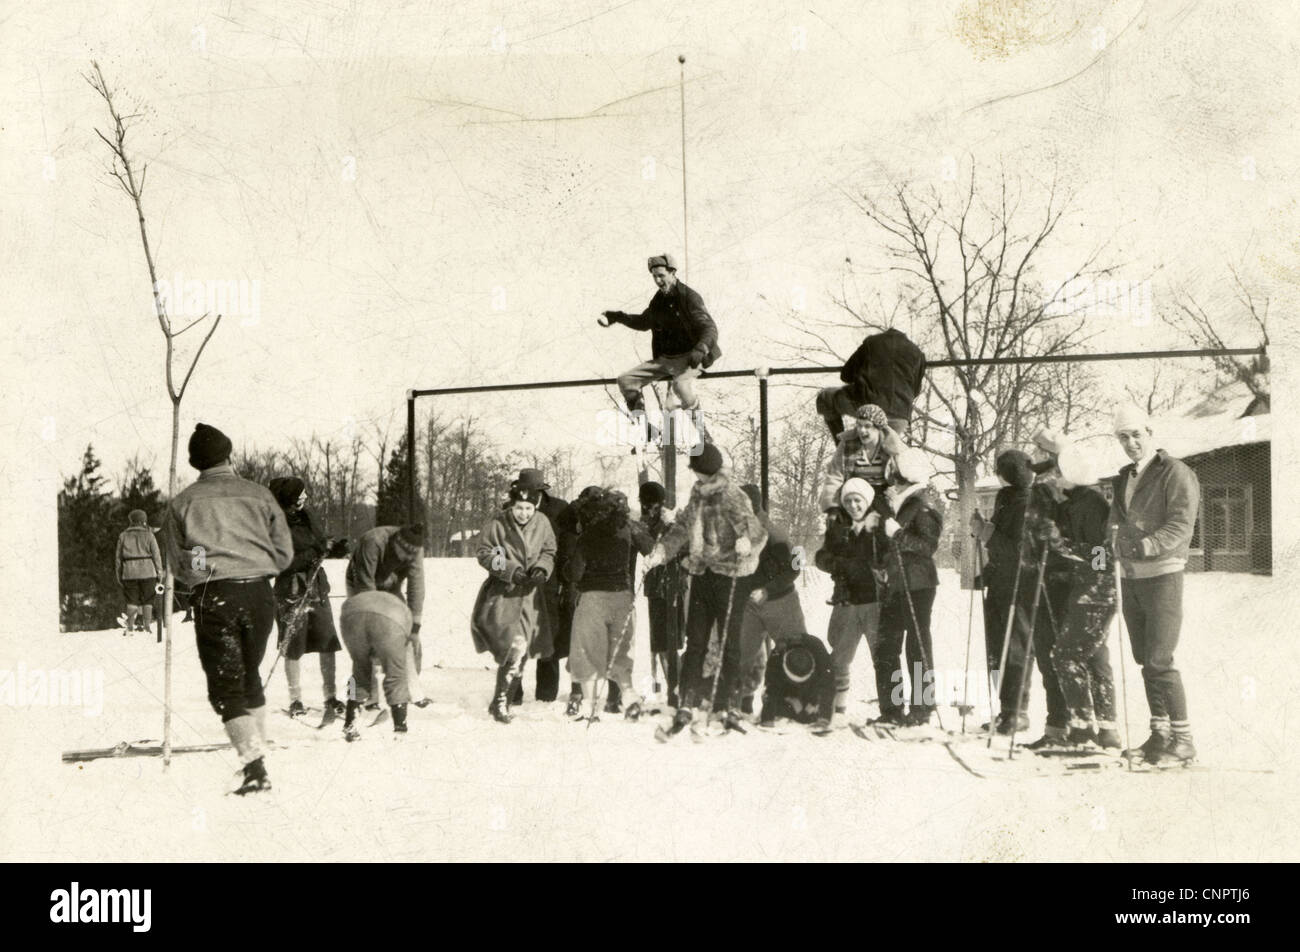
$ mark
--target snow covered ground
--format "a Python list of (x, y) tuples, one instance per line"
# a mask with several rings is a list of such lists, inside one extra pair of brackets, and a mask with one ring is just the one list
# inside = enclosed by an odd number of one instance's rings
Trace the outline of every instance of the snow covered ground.
[[(411, 733), (397, 740), (388, 725), (367, 730), (361, 743), (346, 744), (338, 727), (322, 732), (280, 715), (288, 696), (279, 668), (270, 689), (273, 793), (244, 799), (225, 795), (239, 768), (232, 751), (177, 755), (166, 773), (157, 757), (62, 764), (61, 751), (160, 737), (163, 651), (150, 634), (9, 632), (0, 648), (0, 796), (0, 859), (29, 861), (486, 860), (1082, 860), (1086, 861), (1293, 860), (1300, 858), (1297, 762), (1288, 742), (1288, 718), (1297, 698), (1294, 586), (1282, 580), (1229, 574), (1189, 575), (1180, 665), (1187, 683), (1196, 742), (1204, 765), (1256, 769), (1126, 775), (1119, 771), (1056, 773), (1032, 755), (995, 761), (978, 738), (956, 736), (954, 746), (985, 778), (968, 773), (940, 743), (865, 742), (846, 730), (823, 740), (803, 733), (730, 735), (694, 745), (683, 736), (667, 746), (652, 741), (653, 724), (608, 717), (589, 729), (566, 721), (559, 705), (526, 704), (513, 725), (497, 725), (485, 713), (492, 681), (487, 656), (474, 655), (466, 621), (482, 572), (471, 560), (428, 560), (430, 589), (424, 615), (425, 686), (437, 704), (411, 712)], [(182, 627), (175, 648), (175, 744), (223, 741), (218, 719), (208, 707), (189, 625)], [(962, 669), (969, 598), (951, 573), (944, 575), (935, 611), (936, 661), (942, 672)], [(826, 631), (828, 579), (809, 568), (800, 594), (814, 634)], [(56, 706), (30, 696), (38, 676), (61, 672), (86, 691)], [(875, 713), (869, 660), (863, 645), (855, 672), (853, 720)], [(1128, 705), (1134, 742), (1144, 739), (1146, 709), (1137, 670), (1128, 664)], [(306, 703), (321, 703), (315, 658), (303, 659)], [(637, 624), (637, 676), (649, 673), (643, 602)], [(1031, 737), (1042, 727), (1042, 692), (1035, 689)], [(972, 734), (988, 715), (983, 696), (967, 727)], [(977, 605), (973, 667), (983, 678)], [(343, 592), (340, 562), (329, 567), (336, 592)], [(949, 730), (961, 724), (955, 708), (944, 709)], [(340, 681), (351, 666), (340, 654)]]

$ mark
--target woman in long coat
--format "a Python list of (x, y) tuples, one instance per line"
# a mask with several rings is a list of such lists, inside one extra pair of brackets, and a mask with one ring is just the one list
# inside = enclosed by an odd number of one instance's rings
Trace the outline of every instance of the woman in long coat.
[(554, 570), (557, 548), (556, 537), (548, 519), (537, 514), (541, 491), (516, 487), (510, 491), (510, 507), (493, 517), (480, 534), (476, 558), (489, 574), (478, 593), (471, 617), (471, 632), (477, 652), (491, 652), (498, 667), (495, 689), (489, 712), (500, 722), (509, 724), (509, 693), (512, 682), (518, 678), (527, 657), (544, 657), (552, 654), (552, 626), (541, 624), (543, 594), (541, 588)]
[(299, 716), (305, 713), (301, 687), (301, 657), (307, 653), (319, 653), (324, 707), (337, 715), (344, 714), (344, 704), (337, 698), (335, 655), (341, 648), (329, 600), (329, 583), (321, 563), (329, 547), (329, 540), (313, 514), (305, 508), (306, 494), (304, 481), (296, 477), (283, 477), (270, 480), (269, 488), (284, 512), (293, 540), (294, 555), (289, 567), (276, 578), (274, 585), (280, 643), (289, 640), (283, 649), (290, 700), (289, 715)]

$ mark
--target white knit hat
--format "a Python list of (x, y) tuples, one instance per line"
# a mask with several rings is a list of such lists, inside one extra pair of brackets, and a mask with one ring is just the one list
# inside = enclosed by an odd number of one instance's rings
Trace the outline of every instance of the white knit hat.
[(852, 477), (844, 482), (840, 490), (839, 497), (841, 504), (850, 495), (858, 495), (865, 499), (867, 505), (870, 506), (874, 498), (875, 492), (871, 485), (866, 480), (856, 477)]
[(1092, 460), (1078, 447), (1074, 445), (1069, 445), (1062, 450), (1057, 460), (1057, 466), (1063, 479), (1067, 482), (1077, 486), (1089, 486), (1098, 482), (1098, 477)]
[(1150, 420), (1146, 413), (1134, 405), (1123, 406), (1115, 413), (1113, 425), (1113, 432), (1117, 433), (1124, 430), (1139, 429), (1145, 429), (1150, 430), (1151, 426)]

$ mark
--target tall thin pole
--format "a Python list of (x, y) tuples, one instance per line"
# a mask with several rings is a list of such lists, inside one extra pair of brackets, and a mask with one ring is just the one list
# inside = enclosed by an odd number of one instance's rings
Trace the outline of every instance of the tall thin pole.
[[(407, 473), (407, 524), (416, 523), (416, 488), (415, 443), (416, 436), (415, 421), (415, 396), (413, 390), (407, 390), (407, 451), (406, 455)], [(382, 477), (382, 460), (381, 462), (381, 479)]]
[(681, 110), (682, 194), (683, 214), (683, 275), (689, 280), (689, 254), (688, 231), (687, 198), (686, 132), (686, 121), (684, 87), (684, 71), (685, 55), (679, 55), (679, 87)]
[(760, 413), (760, 483), (762, 503), (765, 510), (770, 512), (769, 489), (769, 428), (768, 405), (768, 379), (766, 374), (760, 374), (759, 379)]

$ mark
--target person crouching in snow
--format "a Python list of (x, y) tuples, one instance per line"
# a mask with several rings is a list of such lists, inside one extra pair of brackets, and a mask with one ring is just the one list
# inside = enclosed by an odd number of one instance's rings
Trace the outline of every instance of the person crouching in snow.
[(627, 720), (638, 720), (643, 709), (632, 680), (633, 665), (632, 651), (635, 629), (633, 614), (632, 550), (648, 555), (655, 543), (646, 528), (631, 520), (626, 496), (621, 492), (604, 490), (575, 502), (581, 532), (565, 566), (566, 581), (577, 589), (577, 600), (571, 632), (569, 665), (572, 681), (583, 686), (583, 695), (591, 700), (591, 720), (597, 720), (599, 678), (618, 684)]
[(860, 639), (865, 638), (873, 657), (881, 719), (902, 723), (902, 708), (893, 701), (891, 675), (897, 664), (897, 651), (889, 664), (883, 656), (878, 658), (880, 611), (878, 587), (883, 578), (875, 565), (886, 540), (879, 533), (880, 515), (870, 511), (876, 493), (866, 480), (854, 477), (844, 482), (839, 493), (844, 518), (828, 522), (823, 545), (814, 556), (815, 566), (832, 576), (834, 585), (827, 639), (831, 647), (831, 662), (835, 683), (833, 711), (824, 717), (828, 723), (842, 722), (847, 713), (847, 704), (851, 683), (850, 672)]
[(934, 659), (930, 625), (938, 578), (933, 556), (937, 550), (943, 526), (942, 501), (928, 481), (930, 466), (924, 455), (916, 449), (906, 449), (890, 463), (891, 483), (884, 496), (891, 515), (880, 526), (889, 544), (878, 555), (886, 578), (881, 606), (878, 654), (874, 658), (879, 686), (882, 668), (888, 670), (891, 681), (897, 681), (895, 702), (901, 694), (901, 678), (897, 670), (900, 648), (904, 650), (913, 691), (906, 723), (914, 727), (928, 724), (934, 711)]
[(754, 695), (763, 686), (770, 640), (779, 646), (789, 639), (806, 635), (807, 626), (795, 585), (800, 576), (802, 562), (797, 560), (785, 529), (772, 524), (762, 505), (761, 489), (755, 484), (746, 484), (741, 487), (750, 500), (755, 513), (768, 531), (768, 540), (761, 550), (756, 573), (746, 580), (748, 593), (742, 625), (741, 690), (741, 714), (752, 715)]
[(370, 590), (351, 595), (342, 605), (340, 615), (344, 641), (353, 664), (344, 723), (344, 736), (349, 742), (361, 738), (356, 714), (373, 695), (375, 688), (373, 673), (376, 666), (383, 671), (383, 691), (391, 712), (395, 733), (407, 732), (407, 706), (411, 699), (406, 672), (408, 645), (414, 637), (410, 610), (397, 596), (381, 590)]
[(495, 688), (488, 712), (500, 723), (510, 723), (509, 694), (513, 681), (520, 676), (526, 657), (548, 657), (552, 651), (550, 627), (541, 624), (542, 594), (540, 588), (553, 572), (557, 550), (556, 536), (548, 519), (537, 517), (541, 491), (514, 486), (510, 491), (510, 507), (496, 515), (481, 531), (476, 559), (490, 574), (479, 590), (471, 617), (471, 632), (477, 652), (491, 652), (498, 667)]
[[(737, 580), (755, 573), (767, 533), (744, 492), (732, 479), (718, 447), (706, 442), (698, 455), (690, 457), (689, 467), (698, 475), (687, 504), (646, 560), (648, 570), (668, 560), (684, 547), (688, 551), (682, 563), (691, 576), (687, 621), (687, 646), (681, 670), (683, 702), (675, 717), (674, 730), (678, 731), (693, 721), (693, 708), (702, 707), (707, 714), (715, 707), (721, 707), (727, 727), (739, 727), (740, 720), (734, 709), (740, 674), (741, 630), (748, 591)], [(706, 665), (706, 657), (715, 654), (709, 641), (715, 624), (720, 638), (717, 666)]]

